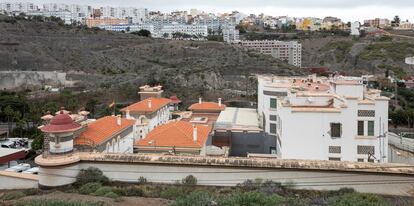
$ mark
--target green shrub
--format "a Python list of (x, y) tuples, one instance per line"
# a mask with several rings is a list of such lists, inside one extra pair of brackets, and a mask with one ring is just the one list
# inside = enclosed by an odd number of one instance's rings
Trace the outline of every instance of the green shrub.
[(391, 205), (379, 196), (374, 194), (370, 194), (358, 193), (353, 192), (351, 193), (346, 193), (340, 196), (330, 198), (329, 201), (329, 205), (334, 206), (384, 206)]
[(98, 189), (102, 187), (102, 184), (98, 182), (91, 182), (81, 186), (79, 190), (79, 193), (82, 194), (89, 194), (93, 193), (98, 190)]
[(258, 192), (250, 192), (240, 193), (240, 192), (225, 197), (225, 198), (220, 199), (220, 201), (218, 205), (223, 206), (245, 205), (258, 206), (270, 206), (279, 205), (283, 203), (284, 203), (285, 199), (282, 197), (278, 195), (274, 195), (268, 196), (266, 194)]
[(190, 175), (186, 176), (186, 177), (182, 179), (182, 184), (185, 185), (196, 185), (197, 183), (197, 178), (192, 175)]
[(105, 194), (104, 197), (106, 197), (114, 199), (119, 198), (119, 195), (113, 192), (109, 192)]
[(19, 206), (102, 206), (107, 205), (103, 202), (99, 202), (95, 203), (87, 202), (74, 201), (62, 200), (51, 200), (40, 199), (36, 200), (31, 200), (19, 202), (14, 205)]
[(169, 187), (161, 192), (160, 197), (166, 199), (174, 200), (182, 197), (185, 196), (185, 193), (182, 188), (171, 186), (173, 187)]
[(113, 189), (111, 187), (103, 186), (105, 187), (101, 187), (94, 192), (93, 194), (97, 196), (103, 196), (108, 193), (111, 192), (113, 192)]
[(30, 188), (32, 189), (27, 189), (22, 192), (27, 196), (36, 195), (37, 195), (41, 193), (41, 190), (36, 188)]
[(104, 175), (103, 175), (102, 171), (97, 168), (91, 167), (87, 168), (89, 169), (81, 169), (76, 178), (77, 180), (75, 184), (77, 186), (81, 186), (87, 184), (87, 183), (96, 182), (100, 183), (105, 184), (109, 182), (109, 179)]
[(139, 185), (140, 184), (144, 184), (147, 183), (147, 179), (145, 177), (141, 176), (140, 176), (138, 180)]
[(135, 187), (126, 187), (122, 188), (113, 188), (113, 192), (121, 196), (137, 196), (139, 197), (144, 195), (144, 193), (142, 189)]
[(217, 205), (215, 204), (211, 204), (215, 202), (214, 201), (211, 195), (208, 191), (195, 191), (186, 196), (177, 199), (171, 206), (200, 206)]
[(17, 191), (12, 191), (14, 192), (10, 192), (3, 194), (0, 198), (2, 200), (12, 200), (21, 198), (25, 196), (26, 196), (23, 192)]

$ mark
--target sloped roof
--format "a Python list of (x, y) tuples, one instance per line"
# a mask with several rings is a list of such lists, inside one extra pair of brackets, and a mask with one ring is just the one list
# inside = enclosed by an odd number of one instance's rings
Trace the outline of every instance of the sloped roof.
[(205, 143), (211, 130), (211, 126), (201, 125), (195, 125), (197, 128), (197, 141), (193, 141), (193, 126), (191, 123), (183, 121), (173, 121), (166, 124), (157, 127), (150, 132), (148, 134), (145, 139), (139, 140), (134, 144), (137, 146), (146, 146), (169, 147), (173, 147), (173, 146), (181, 148), (185, 147), (188, 148), (201, 148)]
[[(164, 106), (171, 102), (171, 100), (166, 98), (158, 98), (150, 97), (152, 98), (148, 98), (141, 101), (133, 104), (129, 106), (122, 109), (120, 110), (124, 112), (128, 110), (131, 112), (137, 112), (150, 113), (154, 112), (158, 110)], [(149, 102), (151, 102), (151, 107), (149, 107)]]
[(75, 145), (86, 145), (92, 142), (96, 145), (102, 144), (109, 138), (115, 135), (132, 126), (135, 122), (135, 120), (131, 120), (123, 118), (121, 118), (121, 125), (117, 125), (117, 118), (119, 117), (113, 116), (106, 116), (88, 124), (87, 129), (78, 136), (75, 140)]
[(214, 102), (203, 102), (199, 103), (195, 103), (190, 106), (189, 109), (190, 110), (194, 111), (194, 110), (211, 111), (218, 111), (216, 112), (222, 111), (224, 110), (226, 106), (223, 104), (221, 104), (221, 107), (218, 103)]

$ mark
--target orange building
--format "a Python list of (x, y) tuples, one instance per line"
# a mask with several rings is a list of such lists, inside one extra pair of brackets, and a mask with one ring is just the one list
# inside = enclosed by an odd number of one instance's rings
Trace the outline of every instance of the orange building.
[(128, 24), (128, 19), (110, 18), (104, 17), (106, 18), (92, 18), (86, 19), (86, 25), (91, 28), (92, 27), (97, 27), (101, 25), (113, 25)]

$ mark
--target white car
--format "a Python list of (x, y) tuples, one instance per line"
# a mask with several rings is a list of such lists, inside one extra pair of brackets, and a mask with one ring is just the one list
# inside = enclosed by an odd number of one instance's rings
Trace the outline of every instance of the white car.
[(39, 167), (35, 167), (31, 168), (22, 172), (22, 173), (29, 174), (38, 174), (39, 172)]
[(31, 168), (30, 164), (24, 163), (19, 164), (17, 165), (6, 169), (5, 171), (14, 172), (22, 172)]

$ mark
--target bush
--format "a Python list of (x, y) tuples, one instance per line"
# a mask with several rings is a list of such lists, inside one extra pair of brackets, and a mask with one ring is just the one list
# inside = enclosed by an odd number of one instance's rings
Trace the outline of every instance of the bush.
[(37, 200), (32, 200), (20, 202), (15, 204), (17, 206), (102, 206), (107, 205), (103, 202), (99, 202), (95, 203), (87, 202), (74, 201), (62, 200), (50, 200), (41, 199)]
[(17, 191), (12, 191), (14, 192), (10, 192), (3, 194), (0, 198), (0, 200), (12, 200), (21, 198), (25, 196), (26, 196), (23, 192)]
[(255, 190), (259, 188), (259, 185), (257, 184), (253, 181), (249, 179), (247, 180), (246, 180), (242, 183), (237, 184), (236, 186), (240, 188), (243, 191), (251, 191)]
[(103, 196), (108, 193), (111, 192), (113, 192), (113, 189), (111, 187), (103, 186), (105, 187), (101, 187), (93, 193), (94, 195), (99, 196)]
[(192, 175), (190, 175), (186, 176), (183, 180), (182, 178), (182, 184), (185, 185), (196, 185), (197, 183), (197, 178)]
[(268, 196), (266, 194), (258, 192), (247, 192), (243, 193), (237, 193), (226, 197), (221, 199), (218, 205), (223, 206), (245, 205), (270, 206), (278, 205), (284, 203), (285, 199), (282, 197), (278, 195), (274, 195)]
[(343, 195), (335, 197), (329, 199), (329, 205), (334, 206), (384, 206), (389, 205), (384, 199), (379, 196), (374, 194), (370, 194), (358, 193), (352, 192), (354, 193), (346, 193)]
[(36, 188), (30, 188), (32, 189), (27, 189), (22, 192), (27, 196), (36, 195), (37, 195), (41, 193), (41, 190)]
[(259, 191), (269, 195), (279, 192), (283, 189), (281, 183), (272, 181), (273, 180), (268, 180), (261, 184)]
[(144, 193), (142, 189), (135, 187), (127, 187), (123, 188), (114, 188), (113, 191), (114, 192), (119, 195), (122, 196), (139, 196), (139, 197), (144, 195)]
[(210, 193), (207, 191), (195, 191), (186, 196), (183, 197), (176, 200), (171, 206), (201, 206), (216, 205), (218, 204), (213, 204), (214, 202), (212, 198)]
[(119, 198), (119, 195), (113, 192), (109, 192), (105, 194), (104, 197), (106, 197), (114, 199)]
[(177, 187), (168, 187), (168, 188), (162, 191), (160, 195), (161, 198), (173, 200), (180, 198), (185, 196), (185, 191), (182, 190), (184, 189)]
[(98, 182), (90, 182), (92, 183), (88, 183), (80, 187), (79, 192), (81, 194), (89, 194), (93, 193), (98, 190), (98, 189), (102, 187), (102, 184)]
[(97, 168), (91, 167), (87, 168), (89, 169), (81, 169), (76, 178), (77, 179), (75, 183), (76, 186), (80, 186), (85, 185), (85, 184), (94, 182), (97, 183), (105, 184), (109, 182), (109, 179), (104, 175), (103, 175), (102, 171)]
[(147, 179), (145, 177), (141, 176), (140, 176), (138, 180), (139, 185), (140, 184), (144, 184), (147, 183)]

